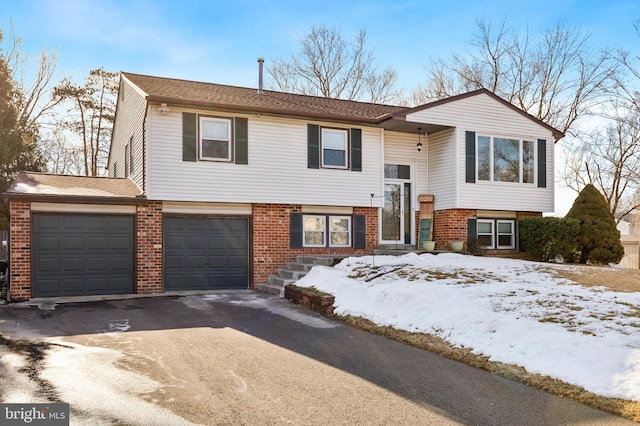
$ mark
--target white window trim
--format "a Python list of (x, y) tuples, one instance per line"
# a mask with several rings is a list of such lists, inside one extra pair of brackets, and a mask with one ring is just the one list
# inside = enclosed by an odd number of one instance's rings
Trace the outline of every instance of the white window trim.
[[(515, 249), (515, 221), (511, 220), (497, 219), (495, 225), (495, 236), (494, 240), (496, 245), (498, 249)], [(512, 232), (509, 234), (500, 234), (499, 229), (499, 223), (510, 223)], [(500, 238), (499, 240), (500, 235), (511, 235), (511, 245), (499, 245)]]
[[(302, 242), (303, 247), (329, 247), (334, 248), (353, 247), (353, 217), (350, 215), (312, 214), (303, 214), (302, 223), (303, 221)], [(304, 229), (305, 218), (321, 218), (323, 222), (322, 234), (323, 232), (323, 244), (307, 244), (305, 236), (307, 230)], [(338, 244), (331, 244), (331, 234), (332, 232), (330, 228), (331, 219), (348, 219), (348, 231), (346, 231), (348, 239), (348, 243), (346, 245)], [(317, 231), (308, 231), (311, 232), (319, 232)]]
[[(211, 117), (205, 116), (199, 116), (198, 139), (198, 143), (199, 157), (201, 160), (212, 161), (217, 161), (230, 162), (232, 159), (232, 149), (233, 147), (232, 142), (233, 138), (232, 129), (232, 119), (230, 118)], [(220, 157), (208, 157), (203, 155), (202, 142), (203, 142), (202, 131), (202, 124), (206, 121), (210, 121), (219, 122), (227, 124), (228, 130), (229, 139), (226, 141), (228, 145), (228, 154), (226, 158)]]
[[(509, 184), (536, 185), (537, 183), (538, 152), (537, 145), (535, 142), (536, 138), (521, 138), (505, 136), (499, 136), (477, 133), (476, 136), (475, 146), (476, 182), (496, 184)], [(512, 182), (496, 181), (494, 174), (495, 169), (494, 148), (494, 138), (515, 140), (519, 141), (519, 182)], [(480, 179), (479, 148), (478, 137), (485, 137), (489, 138), (489, 180)], [(523, 182), (524, 176), (524, 141), (533, 142), (533, 178), (532, 182)]]
[[(321, 127), (320, 145), (321, 161), (321, 168), (340, 169), (349, 169), (350, 162), (349, 153), (349, 131), (346, 129), (335, 128), (325, 127)], [(324, 161), (324, 131), (340, 132), (345, 134), (345, 166), (326, 165)]]
[(494, 249), (495, 247), (496, 233), (495, 224), (495, 220), (491, 219), (477, 219), (477, 229), (479, 229), (479, 224), (482, 223), (490, 223), (492, 227), (492, 233), (490, 234), (482, 233), (481, 235), (479, 231), (476, 232), (476, 238), (479, 239), (480, 235), (485, 236), (490, 235), (492, 243), (489, 246), (483, 245), (482, 248), (490, 249)]
[[(303, 225), (302, 227), (303, 235), (302, 242), (304, 247), (326, 247), (327, 243), (327, 215), (303, 215), (302, 221)], [(322, 244), (307, 244), (305, 236), (307, 231), (304, 227), (305, 219), (308, 218), (318, 218), (322, 219), (323, 223), (322, 231), (323, 239)], [(317, 231), (308, 231), (310, 232), (319, 232)]]
[[(333, 216), (327, 216), (328, 237), (329, 247), (352, 247), (352, 216)], [(337, 244), (331, 244), (331, 233), (346, 233), (341, 231), (331, 231), (330, 227), (331, 219), (348, 219), (348, 230), (346, 231), (347, 237), (347, 245)]]

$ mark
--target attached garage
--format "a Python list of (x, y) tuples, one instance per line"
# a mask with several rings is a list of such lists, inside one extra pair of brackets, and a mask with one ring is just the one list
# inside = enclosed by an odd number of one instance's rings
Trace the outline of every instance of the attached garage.
[(133, 215), (46, 213), (32, 213), (32, 294), (36, 297), (127, 294), (135, 292), (135, 221)]
[(163, 266), (165, 291), (198, 290), (247, 289), (249, 285), (249, 217), (209, 217), (165, 215), (163, 219), (164, 243), (164, 259)]

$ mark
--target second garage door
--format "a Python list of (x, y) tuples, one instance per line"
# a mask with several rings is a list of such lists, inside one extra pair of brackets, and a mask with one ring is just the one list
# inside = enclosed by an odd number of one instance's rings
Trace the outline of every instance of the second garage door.
[(248, 239), (249, 219), (244, 217), (207, 217), (165, 216), (163, 220), (164, 236), (164, 291), (219, 289), (247, 289), (249, 285), (249, 248)]

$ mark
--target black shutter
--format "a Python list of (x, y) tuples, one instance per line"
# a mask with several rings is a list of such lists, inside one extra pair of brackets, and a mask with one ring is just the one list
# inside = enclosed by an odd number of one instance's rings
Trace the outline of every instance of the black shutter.
[(354, 215), (353, 219), (354, 223), (354, 249), (366, 249), (366, 215)]
[(239, 118), (235, 117), (235, 163), (244, 165), (248, 164), (248, 118)]
[(538, 181), (537, 186), (541, 188), (546, 188), (546, 140), (542, 139), (538, 139), (537, 144), (538, 142), (538, 159), (537, 163), (538, 169)]
[(362, 130), (354, 128), (351, 131), (351, 170), (360, 172), (362, 169)]
[(466, 155), (466, 183), (475, 183), (476, 169), (475, 146), (475, 132), (470, 131), (466, 131), (465, 153)]
[(300, 213), (290, 213), (290, 248), (303, 248), (303, 215)]
[(474, 247), (474, 245), (477, 241), (477, 219), (473, 218), (471, 218), (467, 220), (467, 247)]
[(318, 125), (308, 124), (308, 168), (319, 169), (320, 165), (320, 129)]
[(197, 161), (197, 115), (194, 113), (183, 112), (182, 116), (183, 124), (183, 161)]

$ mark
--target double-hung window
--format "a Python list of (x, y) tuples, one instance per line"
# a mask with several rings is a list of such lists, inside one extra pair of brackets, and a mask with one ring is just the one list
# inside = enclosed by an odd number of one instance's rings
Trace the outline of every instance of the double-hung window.
[(200, 117), (200, 129), (199, 138), (200, 158), (206, 160), (227, 161), (231, 161), (232, 146), (231, 148), (232, 133), (231, 119), (207, 117)]
[(506, 138), (502, 138), (478, 135), (477, 140), (477, 178), (479, 181), (510, 182), (532, 184), (535, 182), (535, 145), (533, 141)]
[(479, 247), (491, 249), (511, 249), (515, 248), (515, 220), (491, 219), (477, 219), (477, 242)]
[(323, 128), (321, 129), (322, 159), (322, 166), (332, 168), (348, 168), (348, 131), (343, 129)]
[(303, 247), (351, 247), (352, 224), (352, 220), (351, 216), (313, 215), (303, 215)]

